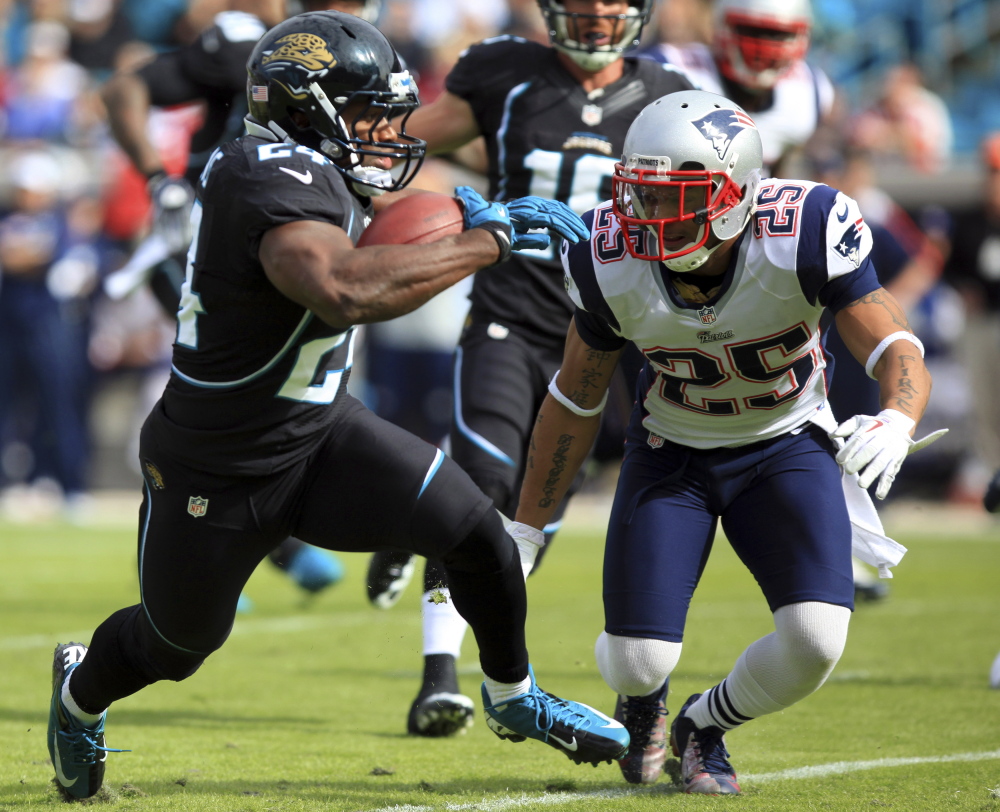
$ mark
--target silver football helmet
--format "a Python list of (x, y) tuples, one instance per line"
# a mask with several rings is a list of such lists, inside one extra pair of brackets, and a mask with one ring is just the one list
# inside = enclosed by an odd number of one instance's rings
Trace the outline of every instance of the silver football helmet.
[[(649, 20), (654, 0), (629, 0), (626, 13), (611, 15), (573, 13), (567, 12), (563, 4), (554, 0), (537, 0), (547, 26), (552, 46), (564, 53), (585, 70), (595, 72), (611, 64), (621, 57), (626, 50), (638, 44), (643, 27)], [(586, 30), (588, 22), (597, 18), (614, 20), (610, 43), (597, 45), (592, 43)]]
[[(661, 261), (673, 271), (686, 272), (698, 269), (721, 243), (743, 232), (756, 208), (755, 200), (762, 164), (762, 148), (759, 132), (749, 115), (735, 103), (719, 95), (695, 89), (669, 94), (646, 106), (631, 125), (626, 135), (621, 163), (616, 164), (612, 188), (613, 211), (620, 223), (628, 251), (634, 258)], [(699, 226), (692, 239), (690, 220)]]
[(720, 70), (727, 78), (744, 87), (756, 90), (771, 89), (781, 76), (797, 61), (804, 58), (809, 46), (812, 15), (809, 0), (717, 0), (716, 7), (713, 45)]

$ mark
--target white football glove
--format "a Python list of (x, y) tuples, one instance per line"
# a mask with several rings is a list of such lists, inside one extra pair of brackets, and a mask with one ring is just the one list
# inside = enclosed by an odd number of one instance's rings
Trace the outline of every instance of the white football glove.
[(160, 235), (172, 253), (186, 250), (192, 238), (190, 219), (195, 196), (194, 190), (185, 179), (178, 177), (170, 177), (160, 172), (148, 181), (148, 189), (153, 208), (153, 233)]
[(915, 426), (915, 421), (895, 409), (883, 409), (877, 416), (857, 415), (842, 423), (829, 436), (839, 443), (844, 443), (835, 459), (849, 475), (860, 472), (858, 483), (862, 488), (868, 488), (878, 477), (879, 483), (875, 493), (879, 499), (885, 499), (898, 472), (907, 455), (925, 447), (947, 433), (948, 429), (939, 430), (915, 442), (909, 435)]
[(514, 541), (518, 549), (524, 577), (527, 578), (533, 568), (536, 557), (546, 541), (543, 531), (523, 523), (512, 521), (506, 527), (508, 533)]

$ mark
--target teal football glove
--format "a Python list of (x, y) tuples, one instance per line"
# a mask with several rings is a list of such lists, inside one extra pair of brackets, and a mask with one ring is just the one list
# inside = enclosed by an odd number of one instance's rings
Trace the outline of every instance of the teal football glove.
[(464, 224), (466, 229), (481, 228), (490, 232), (496, 241), (500, 249), (499, 263), (506, 261), (511, 254), (513, 229), (507, 208), (500, 203), (488, 201), (468, 185), (455, 188), (455, 195), (463, 209)]
[[(550, 234), (554, 234), (572, 243), (589, 238), (589, 231), (579, 216), (562, 202), (533, 196), (529, 196), (510, 201), (507, 206), (513, 229), (514, 249), (533, 249), (546, 248), (550, 242)], [(547, 229), (550, 233), (529, 233), (529, 229)]]

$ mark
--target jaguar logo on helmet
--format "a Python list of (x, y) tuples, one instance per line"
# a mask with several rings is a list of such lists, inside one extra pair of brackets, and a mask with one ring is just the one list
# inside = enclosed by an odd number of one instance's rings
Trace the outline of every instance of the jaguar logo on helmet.
[(266, 54), (261, 61), (263, 66), (269, 66), (273, 63), (280, 62), (290, 62), (303, 67), (315, 76), (321, 75), (336, 65), (337, 61), (322, 38), (314, 34), (302, 32), (290, 34), (280, 38), (276, 42), (280, 47)]
[(864, 228), (864, 219), (860, 217), (850, 225), (835, 245), (835, 250), (842, 256), (851, 262), (855, 268), (859, 267), (861, 262), (860, 252), (861, 240)]
[(724, 159), (733, 141), (744, 128), (756, 129), (754, 122), (748, 115), (741, 110), (729, 109), (717, 109), (696, 120), (691, 122), (702, 135), (706, 139), (711, 141), (720, 160)]

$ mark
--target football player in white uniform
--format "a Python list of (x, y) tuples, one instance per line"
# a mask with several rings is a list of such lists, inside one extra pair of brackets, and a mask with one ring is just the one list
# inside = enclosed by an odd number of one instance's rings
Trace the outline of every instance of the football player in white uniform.
[[(663, 43), (654, 46), (642, 54), (684, 70), (699, 88), (731, 98), (751, 115), (760, 133), (763, 151), (763, 175), (781, 177), (791, 155), (803, 147), (830, 114), (834, 104), (834, 88), (825, 73), (805, 61), (810, 39), (812, 16), (809, 0), (718, 0), (715, 9), (714, 40), (711, 47), (698, 43), (679, 45)], [(873, 601), (888, 595), (888, 587), (876, 578), (872, 571), (855, 559), (853, 565), (856, 598)]]
[[(669, 731), (686, 793), (733, 794), (740, 792), (722, 734), (760, 715), (781, 711), (819, 688), (843, 652), (853, 600), (851, 546), (887, 572), (904, 550), (883, 535), (865, 488), (877, 480), (877, 496), (884, 498), (905, 456), (941, 434), (914, 443), (910, 436), (927, 403), (931, 383), (918, 342), (897, 302), (880, 287), (869, 257), (872, 239), (854, 200), (825, 185), (798, 180), (760, 180), (761, 138), (752, 118), (729, 99), (700, 90), (666, 95), (646, 107), (631, 126), (613, 181), (613, 199), (586, 213), (591, 239), (562, 249), (567, 288), (577, 308), (567, 336), (564, 359), (536, 420), (514, 534), (540, 534), (594, 440), (609, 380), (626, 343), (631, 340), (645, 356), (608, 532), (604, 569), (605, 631), (597, 638), (596, 657), (602, 675), (619, 696), (616, 712), (633, 739), (622, 773), (652, 783), (662, 771), (666, 740), (666, 681), (679, 659), (687, 611), (720, 521), (730, 543), (760, 585), (774, 618), (775, 631), (750, 645), (723, 682), (686, 700)], [(819, 320), (826, 308), (832, 312), (850, 350), (880, 383), (882, 411), (836, 424), (827, 405)]]
[(783, 162), (812, 136), (822, 120), (830, 114), (834, 101), (834, 88), (824, 72), (807, 64), (804, 58), (809, 45), (812, 17), (809, 0), (718, 0), (715, 6), (714, 38), (711, 48), (699, 42), (680, 45), (664, 43), (653, 46), (641, 54), (683, 70), (699, 88), (731, 98), (752, 116), (761, 136), (764, 174), (781, 176)]

